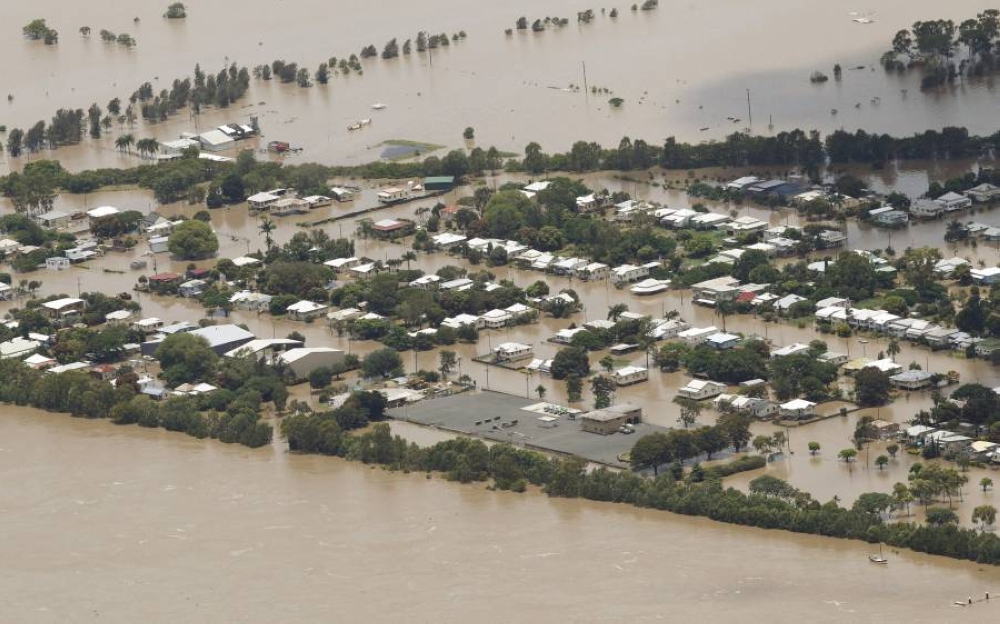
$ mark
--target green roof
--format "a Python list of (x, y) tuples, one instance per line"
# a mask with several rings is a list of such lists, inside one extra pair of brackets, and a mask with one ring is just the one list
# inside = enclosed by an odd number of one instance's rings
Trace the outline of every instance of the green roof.
[(434, 176), (425, 178), (425, 184), (430, 183), (454, 183), (456, 177), (452, 176)]

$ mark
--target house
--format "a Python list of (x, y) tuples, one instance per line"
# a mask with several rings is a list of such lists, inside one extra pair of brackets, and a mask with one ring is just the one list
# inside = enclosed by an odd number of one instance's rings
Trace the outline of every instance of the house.
[(817, 242), (819, 247), (825, 249), (838, 247), (842, 246), (847, 239), (847, 236), (842, 232), (834, 230), (823, 230), (818, 236)]
[(415, 288), (423, 290), (432, 290), (436, 289), (441, 281), (441, 277), (435, 274), (427, 274), (409, 282), (409, 286)]
[(350, 257), (348, 258), (340, 258), (329, 260), (323, 263), (326, 266), (331, 268), (334, 272), (338, 273), (344, 270), (348, 270), (359, 265), (361, 261), (355, 257)]
[(511, 313), (506, 310), (494, 309), (486, 312), (479, 317), (483, 327), (491, 329), (499, 329), (509, 324), (513, 317)]
[(975, 282), (982, 285), (991, 285), (1000, 281), (1000, 268), (994, 267), (987, 267), (982, 269), (975, 268), (971, 269), (970, 273), (973, 280)]
[(356, 308), (345, 308), (340, 310), (334, 311), (327, 314), (328, 321), (332, 324), (354, 320), (359, 318), (363, 315), (362, 311)]
[(717, 350), (727, 350), (735, 347), (741, 340), (740, 336), (723, 332), (718, 332), (707, 337), (705, 342), (708, 346)]
[(377, 199), (379, 203), (390, 204), (407, 199), (410, 193), (409, 189), (394, 187), (389, 187), (378, 192)]
[(693, 346), (704, 342), (711, 335), (718, 333), (718, 329), (714, 326), (702, 328), (693, 328), (685, 329), (677, 333), (676, 337)]
[(554, 336), (549, 341), (559, 344), (570, 344), (576, 335), (582, 332), (586, 332), (587, 329), (580, 327), (570, 329), (570, 328), (558, 330)]
[(143, 334), (151, 334), (160, 330), (165, 324), (161, 319), (153, 317), (149, 318), (145, 318), (134, 321), (131, 325), (132, 329)]
[(217, 353), (221, 355), (256, 338), (252, 333), (234, 324), (222, 324), (220, 325), (212, 325), (190, 331), (191, 334), (205, 338), (208, 342), (209, 346)]
[(291, 349), (303, 347), (304, 345), (302, 341), (285, 338), (275, 338), (271, 339), (258, 339), (252, 340), (237, 348), (223, 354), (226, 358), (239, 358), (252, 357), (256, 360), (269, 360), (279, 353)]
[(650, 205), (643, 201), (631, 200), (626, 200), (615, 205), (615, 220), (621, 222), (630, 222), (636, 214), (647, 212), (650, 208)]
[(411, 221), (394, 219), (383, 219), (372, 224), (373, 233), (379, 238), (386, 239), (390, 239), (405, 236), (412, 232), (415, 224)]
[(889, 375), (894, 375), (902, 370), (902, 366), (894, 362), (890, 359), (882, 359), (873, 361), (867, 363), (863, 368), (874, 368)]
[(949, 452), (959, 452), (964, 450), (971, 445), (973, 439), (967, 436), (962, 435), (943, 430), (939, 430), (925, 435), (925, 444), (937, 444), (942, 451)]
[(445, 232), (436, 235), (431, 239), (435, 246), (443, 250), (447, 250), (467, 240), (466, 236), (454, 233)]
[(150, 252), (154, 254), (161, 253), (169, 251), (169, 237), (165, 236), (159, 236), (148, 239), (148, 244)]
[(695, 302), (705, 305), (714, 306), (720, 302), (733, 301), (739, 293), (739, 280), (729, 276), (725, 276), (708, 280), (692, 285), (692, 296)]
[(910, 214), (919, 218), (930, 219), (938, 217), (944, 210), (942, 205), (935, 201), (927, 199), (917, 199), (911, 203), (909, 210)]
[(994, 455), (998, 448), (998, 444), (988, 441), (974, 441), (969, 446), (966, 452), (969, 453), (970, 457), (973, 461), (984, 461)]
[(64, 270), (70, 268), (71, 264), (70, 259), (64, 256), (56, 256), (52, 257), (46, 258), (45, 263), (45, 268), (48, 270)]
[(707, 212), (705, 213), (700, 213), (691, 218), (690, 225), (696, 229), (714, 229), (729, 223), (730, 217), (720, 214)]
[(845, 364), (849, 361), (849, 356), (845, 354), (837, 352), (826, 351), (826, 352), (819, 354), (816, 358), (818, 361), (830, 364), (839, 367)]
[(330, 307), (329, 305), (314, 302), (306, 300), (302, 300), (288, 306), (286, 310), (287, 317), (293, 320), (306, 321), (310, 321), (326, 314)]
[(467, 314), (459, 314), (454, 317), (445, 318), (441, 323), (441, 326), (451, 328), (457, 330), (466, 325), (470, 325), (478, 329), (480, 326), (480, 317)]
[(576, 207), (578, 212), (588, 212), (600, 208), (601, 204), (595, 194), (592, 193), (588, 195), (577, 197), (575, 200)]
[(662, 280), (648, 278), (637, 283), (630, 288), (630, 292), (636, 295), (642, 296), (655, 294), (666, 291), (669, 287), (671, 283), (670, 279)]
[(474, 281), (468, 278), (457, 278), (452, 280), (441, 282), (438, 287), (440, 291), (463, 291), (471, 289), (474, 285)]
[(755, 418), (763, 418), (771, 416), (778, 412), (778, 405), (764, 399), (733, 394), (720, 394), (712, 400), (715, 408), (720, 411), (732, 410), (732, 411), (745, 413)]
[(42, 228), (57, 229), (61, 229), (69, 225), (71, 218), (69, 214), (56, 210), (52, 210), (33, 217)]
[(200, 142), (196, 140), (187, 138), (178, 138), (180, 139), (159, 142), (158, 156), (173, 158), (179, 157), (187, 150), (193, 148), (200, 149)]
[(790, 294), (775, 301), (772, 305), (775, 310), (782, 314), (786, 314), (792, 306), (803, 301), (806, 301), (806, 298), (795, 294)]
[(364, 279), (378, 272), (376, 263), (357, 264), (349, 269), (350, 274), (357, 279)]
[(231, 296), (229, 301), (237, 308), (250, 311), (268, 310), (273, 296), (262, 293), (245, 290), (236, 293)]
[(951, 328), (944, 328), (940, 327), (926, 332), (922, 338), (932, 349), (938, 349), (950, 347), (952, 336), (958, 333), (958, 330)]
[(926, 437), (926, 436), (939, 430), (932, 427), (921, 425), (915, 425), (906, 429), (904, 433), (907, 440), (914, 442), (922, 442)]
[(17, 358), (23, 358), (32, 354), (42, 345), (40, 341), (19, 337), (15, 337), (5, 342), (0, 343), (0, 359)]
[(269, 192), (260, 192), (247, 198), (248, 207), (252, 210), (268, 210), (270, 207), (281, 199), (280, 195)]
[(952, 212), (968, 208), (972, 205), (972, 201), (969, 197), (953, 192), (949, 192), (934, 200), (940, 205), (941, 205), (945, 212)]
[(605, 264), (597, 262), (592, 262), (576, 270), (577, 277), (585, 281), (592, 281), (606, 279), (610, 274), (610, 267)]
[(672, 339), (678, 337), (679, 333), (690, 328), (690, 324), (684, 321), (675, 319), (669, 320), (661, 319), (653, 320), (653, 326), (648, 335), (655, 340), (663, 340)]
[(779, 412), (782, 419), (800, 419), (812, 417), (815, 413), (816, 403), (802, 399), (795, 399), (779, 405)]
[[(24, 364), (30, 368), (36, 370), (44, 370), (57, 364), (57, 360), (35, 353), (23, 359)], [(3, 349), (2, 345), (0, 345), (0, 359), (4, 358), (2, 354)]]
[(678, 389), (678, 395), (687, 398), (694, 400), (702, 400), (714, 397), (725, 392), (726, 386), (721, 383), (708, 380), (692, 379), (683, 387)]
[(274, 215), (280, 217), (306, 213), (311, 207), (304, 199), (300, 199), (296, 197), (284, 197), (272, 203), (270, 207)]
[(235, 143), (234, 139), (219, 129), (214, 129), (201, 134), (196, 137), (204, 150), (212, 152), (225, 150), (234, 147)]
[(93, 227), (96, 221), (103, 218), (115, 216), (121, 213), (118, 208), (111, 206), (102, 206), (90, 210), (86, 212), (91, 227)]
[(629, 385), (648, 380), (649, 372), (647, 368), (635, 366), (628, 366), (614, 371), (611, 376), (612, 380), (619, 386)]
[(286, 365), (296, 379), (306, 379), (312, 371), (321, 368), (327, 368), (342, 364), (345, 360), (345, 352), (339, 349), (327, 347), (297, 347), (280, 352), (275, 359)]
[(616, 283), (627, 283), (636, 281), (649, 275), (649, 269), (644, 266), (637, 266), (629, 264), (625, 264), (611, 269), (611, 279)]
[(182, 296), (187, 298), (198, 297), (203, 293), (207, 285), (206, 280), (194, 279), (183, 283), (178, 288), (178, 293)]
[(86, 304), (84, 300), (77, 298), (62, 298), (43, 303), (44, 312), (51, 318), (64, 318), (69, 316), (78, 315), (85, 309)]
[(331, 196), (339, 202), (347, 202), (355, 200), (355, 191), (344, 187), (331, 187), (329, 193), (330, 191)]
[(748, 187), (762, 181), (757, 176), (743, 176), (730, 182), (725, 185), (725, 190), (736, 191), (741, 191)]
[(978, 357), (985, 358), (991, 357), (993, 353), (1000, 350), (1000, 339), (992, 338), (988, 338), (976, 342), (974, 348), (975, 353)]
[(988, 183), (984, 183), (965, 191), (965, 195), (975, 202), (980, 203), (989, 202), (998, 197), (1000, 197), (1000, 187)]
[(743, 216), (733, 219), (731, 222), (722, 224), (722, 227), (731, 235), (742, 232), (750, 232), (763, 231), (767, 229), (769, 224), (762, 220), (749, 216)]
[(932, 382), (933, 373), (922, 370), (908, 370), (891, 376), (890, 381), (894, 387), (906, 390), (918, 390), (930, 386)]
[(493, 353), (495, 358), (495, 362), (514, 362), (525, 359), (531, 359), (533, 356), (533, 346), (512, 342), (505, 342), (493, 348)]
[(891, 227), (900, 226), (908, 222), (910, 216), (906, 212), (892, 208), (891, 205), (870, 210), (868, 215), (876, 225)]
[(660, 218), (660, 223), (665, 227), (676, 229), (680, 229), (688, 227), (692, 218), (698, 215), (696, 211), (689, 209), (678, 209)]
[(963, 258), (957, 256), (952, 258), (939, 260), (939, 261), (935, 263), (933, 270), (938, 277), (944, 279), (952, 278), (955, 270), (962, 266), (969, 265), (969, 261)]
[(770, 355), (772, 359), (776, 359), (792, 355), (807, 353), (810, 349), (809, 345), (801, 343), (794, 343), (792, 344), (772, 351)]
[(17, 252), (21, 247), (20, 243), (14, 240), (5, 238), (0, 240), (0, 254), (6, 256)]
[(583, 328), (593, 331), (610, 330), (614, 328), (615, 324), (613, 321), (604, 319), (595, 319), (586, 321), (582, 325)]
[(900, 427), (898, 423), (878, 419), (871, 422), (870, 425), (880, 439), (884, 440), (898, 435), (900, 431)]
[(624, 425), (642, 423), (642, 409), (629, 403), (625, 403), (610, 406), (601, 410), (589, 412), (580, 416), (581, 429), (586, 432), (608, 435), (618, 432)]

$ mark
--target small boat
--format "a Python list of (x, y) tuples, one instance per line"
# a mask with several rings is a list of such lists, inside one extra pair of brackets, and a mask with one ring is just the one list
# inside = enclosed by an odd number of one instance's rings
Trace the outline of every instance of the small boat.
[(870, 562), (878, 564), (888, 564), (888, 559), (883, 556), (882, 551), (882, 547), (881, 542), (878, 555), (872, 554), (868, 556)]
[(347, 127), (348, 131), (353, 131), (358, 130), (362, 127), (360, 123), (355, 123), (357, 124), (352, 124)]
[(379, 102), (378, 102), (371, 105), (371, 108), (375, 110), (382, 110), (386, 108), (386, 104)]
[(369, 118), (364, 119), (360, 120), (359, 124), (362, 126), (370, 125), (372, 120)]

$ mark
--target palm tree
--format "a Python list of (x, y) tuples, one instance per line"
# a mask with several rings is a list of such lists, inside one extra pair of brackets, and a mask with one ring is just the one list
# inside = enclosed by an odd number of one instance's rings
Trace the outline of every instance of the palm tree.
[(79, 28), (79, 30), (80, 34), (85, 37), (89, 37), (91, 33), (91, 28), (88, 26), (83, 26)]
[(607, 319), (613, 322), (617, 322), (620, 318), (623, 313), (628, 311), (628, 305), (619, 303), (609, 307), (607, 317)]
[(115, 143), (116, 148), (122, 151), (126, 151), (131, 154), (131, 147), (135, 142), (133, 135), (129, 134), (123, 134), (116, 138)]
[(902, 351), (898, 342), (895, 338), (889, 340), (886, 351), (894, 363), (895, 361), (895, 356), (899, 354)]
[(147, 156), (151, 156), (157, 152), (158, 152), (159, 146), (157, 139), (147, 138), (136, 141), (136, 145), (137, 151), (142, 155)]
[(716, 314), (720, 316), (722, 320), (722, 331), (726, 332), (726, 323), (727, 317), (735, 311), (735, 307), (732, 301), (722, 301), (717, 304), (716, 310)]
[(258, 228), (258, 229), (265, 239), (265, 243), (268, 251), (270, 251), (273, 246), (273, 239), (271, 234), (276, 228), (275, 223), (267, 217), (263, 217)]
[(410, 269), (410, 265), (411, 261), (414, 261), (418, 258), (415, 252), (411, 250), (404, 253), (401, 257), (402, 261), (406, 262), (408, 272)]

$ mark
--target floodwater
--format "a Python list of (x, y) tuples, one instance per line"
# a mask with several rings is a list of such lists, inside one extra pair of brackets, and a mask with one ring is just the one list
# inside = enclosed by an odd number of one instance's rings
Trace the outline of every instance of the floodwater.
[[(103, 107), (114, 96), (125, 100), (143, 82), (150, 81), (157, 91), (192, 73), (195, 63), (215, 72), (228, 61), (250, 66), (283, 58), (312, 70), (332, 55), (342, 59), (366, 46), (415, 37), (417, 30), (452, 33), (465, 30), (469, 38), (433, 54), (364, 62), (364, 74), (333, 78), (329, 85), (310, 88), (255, 81), (249, 95), (232, 107), (191, 120), (185, 112), (165, 123), (131, 129), (137, 137), (175, 138), (179, 133), (258, 115), (268, 140), (285, 140), (305, 150), (290, 160), (331, 163), (373, 161), (386, 139), (412, 139), (462, 148), (462, 129), (474, 126), (477, 144), (520, 153), (529, 141), (539, 141), (547, 151), (564, 151), (579, 139), (615, 146), (623, 135), (658, 143), (668, 135), (691, 141), (718, 138), (747, 127), (762, 134), (797, 128), (825, 131), (860, 128), (903, 135), (946, 125), (964, 125), (979, 133), (993, 133), (998, 90), (993, 79), (962, 82), (942, 93), (920, 94), (918, 74), (886, 75), (876, 64), (896, 31), (922, 19), (973, 17), (983, 6), (967, 0), (942, 5), (928, 0), (906, 3), (874, 0), (862, 6), (845, 2), (810, 4), (786, 0), (751, 3), (726, 0), (678, 5), (664, 2), (658, 10), (631, 12), (623, 2), (617, 20), (599, 14), (590, 25), (576, 24), (539, 34), (528, 32), (503, 33), (519, 17), (572, 16), (586, 7), (573, 0), (515, 1), (478, 6), (474, 12), (455, 0), (417, 3), (387, 0), (374, 12), (360, 0), (239, 3), (194, 3), (185, 21), (162, 20), (160, 3), (147, 3), (124, 10), (107, 0), (82, 5), (52, 0), (5, 4), (2, 18), (9, 32), (0, 41), (5, 90), (14, 100), (0, 105), (0, 124), (24, 128), (62, 108), (86, 108), (94, 101)], [(119, 154), (112, 146), (117, 126), (109, 137), (58, 153), (69, 168), (136, 164), (138, 157)], [(40, 16), (61, 33), (57, 47), (24, 40), (15, 29)], [(613, 110), (607, 96), (565, 92), (563, 88), (584, 83), (584, 63), (588, 86), (609, 89), (626, 104)], [(133, 51), (100, 42), (100, 29), (130, 33), (139, 43)], [(830, 75), (836, 62), (844, 66), (843, 80), (813, 85), (808, 76), (817, 69)], [(347, 125), (370, 116), (374, 123), (363, 131), (347, 132)], [(852, 12), (875, 20), (866, 26), (852, 22)], [(76, 31), (86, 24), (95, 33), (85, 39)], [(382, 112), (369, 108), (376, 101), (388, 105)]]
[(480, 485), (463, 486), (418, 475), (393, 474), (332, 458), (288, 455), (280, 446), (256, 450), (190, 439), (181, 435), (85, 421), (18, 408), (5, 408), (0, 424), (0, 595), (6, 622), (248, 621), (398, 621), (404, 614), (409, 620), (449, 622), (723, 620), (798, 622), (807, 614), (811, 621), (973, 622), (995, 617), (996, 601), (962, 608), (952, 602), (1000, 591), (999, 570), (906, 552), (891, 553), (888, 567), (868, 564), (869, 545), (732, 526), (630, 507), (487, 491)]

